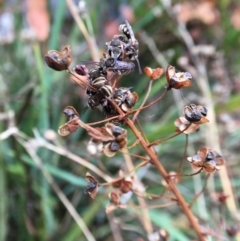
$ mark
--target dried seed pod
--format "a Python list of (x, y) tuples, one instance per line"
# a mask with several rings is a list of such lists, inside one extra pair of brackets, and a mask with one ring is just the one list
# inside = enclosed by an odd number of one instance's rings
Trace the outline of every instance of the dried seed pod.
[[(180, 117), (174, 121), (174, 125), (178, 128), (176, 128), (176, 132), (182, 132), (182, 130), (184, 134), (190, 134), (199, 130), (199, 128), (200, 124), (192, 123), (191, 123), (183, 117)], [(184, 130), (186, 131), (183, 131)]]
[(120, 198), (119, 191), (115, 190), (113, 190), (109, 195), (109, 196), (111, 203), (116, 204), (114, 205), (118, 205), (122, 202), (120, 202)]
[(229, 198), (229, 195), (227, 195), (223, 193), (212, 193), (211, 196), (214, 200), (222, 204), (225, 204), (227, 199)]
[(76, 119), (72, 119), (74, 120), (71, 120), (63, 125), (59, 127), (58, 132), (61, 136), (66, 136), (76, 131), (79, 127), (78, 120)]
[(201, 120), (202, 116), (201, 112), (199, 111), (198, 110), (196, 105), (192, 104), (188, 105), (190, 106), (185, 106), (184, 109), (184, 114), (186, 119), (191, 122), (197, 122)]
[(228, 228), (226, 228), (226, 233), (227, 233), (229, 237), (235, 237), (239, 231), (239, 229), (236, 225)]
[(207, 173), (212, 173), (220, 169), (220, 166), (224, 164), (224, 158), (215, 151), (210, 149), (210, 148), (203, 147), (198, 150), (197, 155), (192, 156), (194, 157), (189, 157), (187, 158), (191, 165), (194, 171), (200, 171), (200, 169), (201, 169)]
[(71, 50), (70, 46), (67, 46), (63, 48), (61, 52), (54, 50), (50, 50), (45, 56), (45, 61), (49, 67), (57, 71), (67, 70), (69, 66), (70, 65), (72, 60), (71, 59)]
[(204, 106), (198, 105), (198, 106), (194, 104), (189, 104), (191, 105), (186, 105), (184, 108), (184, 113), (185, 117), (189, 122), (194, 123), (202, 124), (208, 122), (208, 119), (204, 117), (207, 115), (207, 110)]
[(71, 106), (68, 106), (64, 108), (63, 112), (66, 116), (68, 120), (68, 121), (72, 120), (76, 118), (79, 118), (79, 115), (75, 108)]
[(120, 189), (122, 193), (127, 193), (132, 190), (132, 185), (133, 187), (132, 181), (128, 181), (123, 179), (119, 188)]
[(152, 80), (155, 80), (161, 77), (161, 76), (164, 72), (165, 71), (161, 68), (159, 68), (153, 69), (149, 67), (145, 67), (144, 69), (144, 73)]
[(82, 76), (84, 76), (88, 74), (89, 72), (88, 68), (84, 65), (76, 65), (73, 70), (78, 74)]
[(86, 174), (86, 179), (88, 183), (86, 187), (84, 189), (84, 194), (89, 194), (92, 199), (94, 199), (96, 197), (98, 190), (98, 182), (88, 171)]
[(191, 82), (192, 78), (191, 74), (187, 72), (176, 72), (175, 67), (174, 67), (170, 65), (167, 68), (166, 73), (166, 77), (169, 87), (168, 85), (168, 89), (174, 88), (175, 89), (179, 89), (189, 87), (191, 86)]

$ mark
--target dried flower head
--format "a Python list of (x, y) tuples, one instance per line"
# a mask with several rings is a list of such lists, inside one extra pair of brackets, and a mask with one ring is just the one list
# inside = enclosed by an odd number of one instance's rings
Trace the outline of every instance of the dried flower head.
[(175, 89), (179, 89), (189, 87), (191, 86), (191, 82), (192, 78), (191, 74), (187, 72), (176, 72), (175, 67), (174, 67), (170, 65), (167, 68), (166, 73), (166, 77), (168, 84), (168, 89), (174, 88)]
[(61, 52), (54, 50), (50, 50), (45, 56), (45, 61), (49, 67), (57, 71), (67, 70), (69, 66), (70, 65), (72, 60), (71, 59), (71, 50), (70, 46), (65, 46), (62, 50)]
[(189, 105), (186, 105), (184, 108), (184, 112), (183, 110), (186, 119), (190, 122), (193, 123), (202, 124), (210, 121), (205, 117), (207, 114), (207, 110), (204, 106), (192, 104)]
[(223, 165), (225, 161), (224, 158), (215, 151), (209, 148), (203, 147), (198, 150), (197, 155), (192, 156), (194, 157), (189, 157), (187, 158), (191, 165), (194, 171), (200, 171), (201, 169), (205, 171), (207, 173), (212, 173), (221, 168), (219, 166)]
[(84, 189), (84, 194), (89, 194), (92, 199), (95, 199), (96, 196), (98, 191), (98, 182), (88, 171), (86, 174), (86, 179), (88, 183), (86, 187)]
[(161, 77), (164, 72), (165, 71), (161, 68), (159, 68), (153, 69), (149, 67), (145, 67), (144, 69), (144, 73), (152, 80), (155, 80)]

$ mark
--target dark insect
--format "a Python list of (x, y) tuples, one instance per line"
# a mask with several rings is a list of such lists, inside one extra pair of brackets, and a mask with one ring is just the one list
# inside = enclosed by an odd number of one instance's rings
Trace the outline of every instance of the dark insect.
[(139, 71), (139, 73), (142, 73), (140, 65), (138, 58), (139, 47), (139, 43), (138, 43), (137, 39), (136, 39), (131, 26), (130, 25), (127, 20), (125, 20), (125, 24), (121, 24), (119, 27), (119, 31), (123, 33), (127, 38), (128, 39), (128, 43), (125, 43), (125, 53), (124, 53), (127, 57), (128, 59), (132, 60), (136, 60), (138, 65)]
[(126, 75), (133, 71), (134, 71), (135, 65), (135, 64), (131, 62), (116, 60), (115, 62), (114, 58), (110, 57), (108, 58), (104, 57), (106, 58), (101, 58), (99, 63), (98, 63), (102, 72), (107, 75), (107, 72), (112, 72), (118, 76)]
[(108, 82), (107, 80), (100, 69), (100, 68), (96, 69), (91, 69), (89, 72), (89, 76), (88, 80), (91, 87), (87, 87), (86, 90), (86, 94), (90, 97), (96, 94), (98, 89), (99, 90), (102, 87)]
[[(132, 88), (119, 87), (121, 88), (115, 89), (115, 92), (112, 98), (113, 98), (113, 101), (125, 112), (126, 112), (134, 106), (138, 98), (138, 96), (134, 91), (133, 93), (129, 90)], [(103, 106), (103, 113), (106, 118), (107, 118), (119, 115), (118, 114), (117, 110), (110, 104), (112, 103), (107, 103), (107, 105), (105, 106)], [(124, 123), (124, 120), (120, 120), (117, 118), (110, 121), (110, 122), (116, 124), (114, 125), (119, 125)]]
[(120, 59), (120, 58), (123, 54), (124, 51), (123, 42), (116, 38), (113, 38), (111, 41), (106, 43), (106, 44), (108, 51), (108, 55), (114, 59), (114, 64), (116, 61), (116, 60)]
[(120, 88), (115, 90), (115, 95), (114, 93), (113, 99), (121, 108), (124, 112), (126, 112), (133, 107), (138, 99), (138, 95), (134, 92), (132, 93), (129, 88), (120, 87)]
[(97, 107), (97, 106), (101, 104), (103, 106), (107, 105), (107, 98), (108, 98), (112, 96), (112, 87), (109, 85), (104, 85), (93, 95), (89, 98), (88, 103), (89, 107), (93, 109)]

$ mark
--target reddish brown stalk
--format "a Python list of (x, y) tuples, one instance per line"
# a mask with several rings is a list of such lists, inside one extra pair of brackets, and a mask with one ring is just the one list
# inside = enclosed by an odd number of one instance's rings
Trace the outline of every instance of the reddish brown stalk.
[(190, 127), (191, 123), (186, 127), (186, 128), (179, 132), (171, 136), (158, 140), (153, 142), (147, 145), (149, 146), (149, 147), (160, 144), (161, 143), (167, 140), (172, 139), (172, 138), (177, 136), (181, 134), (185, 131)]
[[(153, 163), (168, 185), (169, 189), (172, 191), (176, 198), (180, 207), (181, 207), (183, 211), (187, 217), (191, 225), (197, 234), (200, 241), (205, 241), (205, 239), (202, 234), (201, 230), (196, 218), (186, 202), (182, 195), (177, 188), (174, 182), (172, 182), (169, 178), (169, 174), (168, 174), (158, 158), (155, 152), (148, 144), (143, 138), (141, 134), (132, 121), (127, 117), (125, 117), (125, 121), (136, 137), (139, 141), (141, 145), (150, 158), (152, 163)], [(116, 109), (120, 115), (124, 116), (124, 115), (123, 111), (119, 108), (117, 104), (112, 101), (111, 102), (112, 104)]]
[(132, 114), (136, 112), (138, 112), (147, 108), (151, 106), (161, 100), (165, 95), (168, 91), (168, 89), (165, 89), (165, 90), (162, 95), (155, 100), (148, 104), (135, 110), (130, 111), (127, 113), (128, 115)]

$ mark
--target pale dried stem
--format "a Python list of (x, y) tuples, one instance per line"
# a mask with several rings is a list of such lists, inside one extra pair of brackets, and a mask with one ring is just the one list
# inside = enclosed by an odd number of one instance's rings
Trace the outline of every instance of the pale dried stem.
[(107, 175), (95, 166), (89, 162), (70, 152), (62, 147), (58, 147), (49, 143), (44, 140), (39, 141), (39, 145), (48, 149), (52, 151), (68, 158), (74, 161), (87, 168), (108, 182), (112, 180), (112, 178)]
[(149, 83), (147, 92), (143, 101), (138, 110), (134, 115), (132, 119), (132, 120), (134, 123), (141, 109), (144, 105), (146, 102), (148, 98), (152, 88), (153, 80), (150, 80)]
[(94, 38), (90, 36), (90, 35), (79, 14), (76, 6), (72, 0), (66, 0), (69, 10), (71, 13), (75, 21), (83, 35), (88, 45), (89, 49), (91, 53), (92, 59), (95, 61), (99, 61), (99, 54), (98, 49), (95, 42)]
[[(128, 204), (126, 204), (126, 207), (138, 208), (143, 209), (152, 209), (163, 208), (171, 206), (176, 205), (176, 202), (167, 202), (169, 203), (159, 204), (154, 205), (140, 206)], [(125, 205), (120, 205), (123, 207), (125, 207)]]
[(180, 162), (178, 167), (177, 172), (178, 173), (179, 173), (180, 175), (182, 166), (187, 154), (188, 140), (188, 134), (185, 135), (186, 139), (185, 145), (184, 152), (183, 156)]
[[(141, 221), (143, 225), (144, 228), (148, 234), (152, 234), (153, 232), (153, 228), (148, 211), (148, 210), (143, 208), (147, 206), (145, 200), (145, 199), (138, 196), (137, 197), (140, 207), (142, 207), (141, 213), (142, 211)], [(128, 155), (128, 150), (126, 147), (123, 151), (123, 155), (128, 169), (128, 171), (135, 170), (132, 160), (129, 154)], [(133, 179), (136, 186), (142, 189), (144, 189), (143, 185), (138, 178), (135, 173), (134, 171), (132, 174), (132, 175), (134, 179)]]
[(36, 153), (34, 149), (31, 145), (30, 143), (24, 141), (18, 137), (16, 138), (18, 142), (23, 146), (36, 164), (42, 172), (48, 182), (59, 198), (70, 214), (82, 231), (88, 241), (95, 241), (95, 239), (84, 222), (80, 215), (79, 215), (74, 207), (64, 194), (59, 187), (55, 182), (52, 176), (47, 172), (42, 163), (42, 161)]

